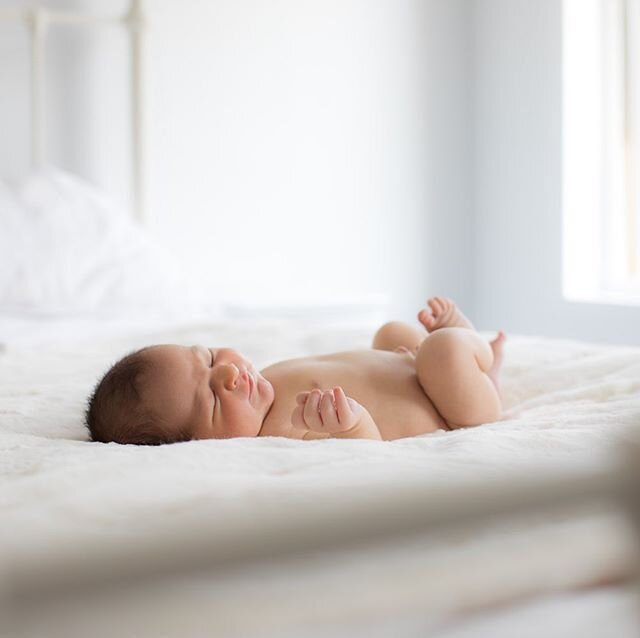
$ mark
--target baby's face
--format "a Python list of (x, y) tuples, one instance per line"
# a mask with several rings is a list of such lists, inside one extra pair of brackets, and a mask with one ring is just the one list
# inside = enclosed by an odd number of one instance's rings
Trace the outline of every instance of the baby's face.
[(150, 348), (147, 353), (153, 364), (144, 399), (162, 419), (173, 427), (187, 430), (194, 439), (245, 437), (257, 436), (274, 399), (273, 386), (254, 367), (251, 363), (235, 350), (224, 348), (209, 348), (201, 346), (191, 346), (161, 345)]

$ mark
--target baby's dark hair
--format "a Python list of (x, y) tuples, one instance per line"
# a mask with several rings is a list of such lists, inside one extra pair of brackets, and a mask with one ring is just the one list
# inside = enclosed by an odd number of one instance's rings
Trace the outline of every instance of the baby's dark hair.
[(88, 401), (85, 418), (92, 440), (97, 442), (145, 445), (157, 445), (187, 440), (191, 437), (186, 432), (173, 432), (157, 413), (145, 404), (143, 398), (144, 386), (153, 367), (153, 363), (147, 355), (148, 347), (127, 354), (111, 367), (98, 383)]

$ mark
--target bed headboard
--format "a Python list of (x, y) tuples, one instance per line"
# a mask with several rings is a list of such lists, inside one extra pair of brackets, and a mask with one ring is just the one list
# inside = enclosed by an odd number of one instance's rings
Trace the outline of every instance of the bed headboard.
[(47, 156), (45, 122), (46, 99), (45, 90), (45, 42), (48, 30), (51, 26), (63, 24), (81, 28), (120, 24), (131, 33), (131, 62), (130, 79), (131, 85), (132, 159), (133, 209), (136, 217), (142, 224), (146, 219), (145, 196), (145, 140), (144, 41), (145, 21), (143, 7), (143, 0), (131, 0), (130, 8), (125, 14), (114, 16), (93, 15), (86, 12), (37, 6), (26, 8), (0, 8), (0, 22), (23, 21), (27, 24), (30, 37), (31, 59), (31, 168), (37, 168), (45, 165)]

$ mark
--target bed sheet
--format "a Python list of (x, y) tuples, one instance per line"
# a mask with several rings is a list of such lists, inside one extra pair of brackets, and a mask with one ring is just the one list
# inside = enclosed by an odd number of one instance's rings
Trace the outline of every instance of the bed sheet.
[[(473, 429), (439, 433), (390, 442), (333, 440), (309, 442), (274, 438), (192, 442), (156, 448), (90, 443), (80, 420), (87, 395), (103, 370), (126, 351), (154, 342), (225, 344), (236, 346), (260, 366), (288, 357), (369, 346), (371, 330), (285, 321), (237, 322), (154, 329), (100, 338), (94, 335), (28, 344), (19, 340), (8, 343), (0, 356), (0, 559), (7, 575), (12, 566), (77, 552), (96, 553), (103, 547), (139, 541), (154, 530), (187, 529), (201, 521), (221, 526), (244, 525), (258, 528), (269, 512), (300, 516), (334, 502), (363, 498), (374, 490), (393, 490), (409, 483), (424, 486), (427, 494), (478, 481), (509, 477), (523, 471), (564, 475), (614, 464), (619, 447), (637, 433), (640, 418), (640, 350), (511, 335), (507, 343), (503, 382), (505, 420)], [(479, 608), (628, 577), (632, 540), (622, 520), (598, 508), (580, 513), (560, 512), (547, 519), (529, 518), (497, 530), (469, 531), (395, 548), (385, 560), (366, 553), (345, 574), (344, 565), (352, 559), (322, 557), (325, 573), (310, 576), (294, 567), (280, 570), (270, 586), (266, 578), (238, 580), (240, 587), (262, 601), (257, 607), (267, 615), (268, 605), (282, 599), (282, 591), (308, 583), (308, 592), (322, 591), (326, 605), (281, 610), (277, 627), (306, 623), (303, 611), (329, 623), (349, 616), (342, 595), (356, 582), (367, 584), (360, 612), (390, 615), (399, 609), (408, 615), (407, 600), (428, 617), (435, 628), (443, 619), (460, 618)], [(228, 628), (244, 612), (232, 593), (217, 592), (215, 605), (207, 588), (198, 588), (207, 601), (210, 620)], [(394, 596), (389, 596), (389, 582), (401, 582)], [(331, 580), (332, 598), (321, 585)]]

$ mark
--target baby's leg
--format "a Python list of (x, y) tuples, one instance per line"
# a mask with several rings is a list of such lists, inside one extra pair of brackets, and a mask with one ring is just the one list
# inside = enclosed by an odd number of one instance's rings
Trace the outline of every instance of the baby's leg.
[(413, 353), (417, 351), (420, 345), (427, 335), (427, 333), (403, 322), (398, 321), (394, 321), (385, 324), (377, 331), (373, 339), (372, 348), (379, 350), (395, 351), (399, 349), (405, 349)]
[(494, 354), (491, 346), (472, 329), (458, 327), (444, 327), (433, 332), (422, 342), (416, 357), (416, 372), (421, 386), (440, 414), (451, 428), (474, 426), (499, 420), (501, 415), (500, 399), (496, 386), (488, 374), (494, 371)]

